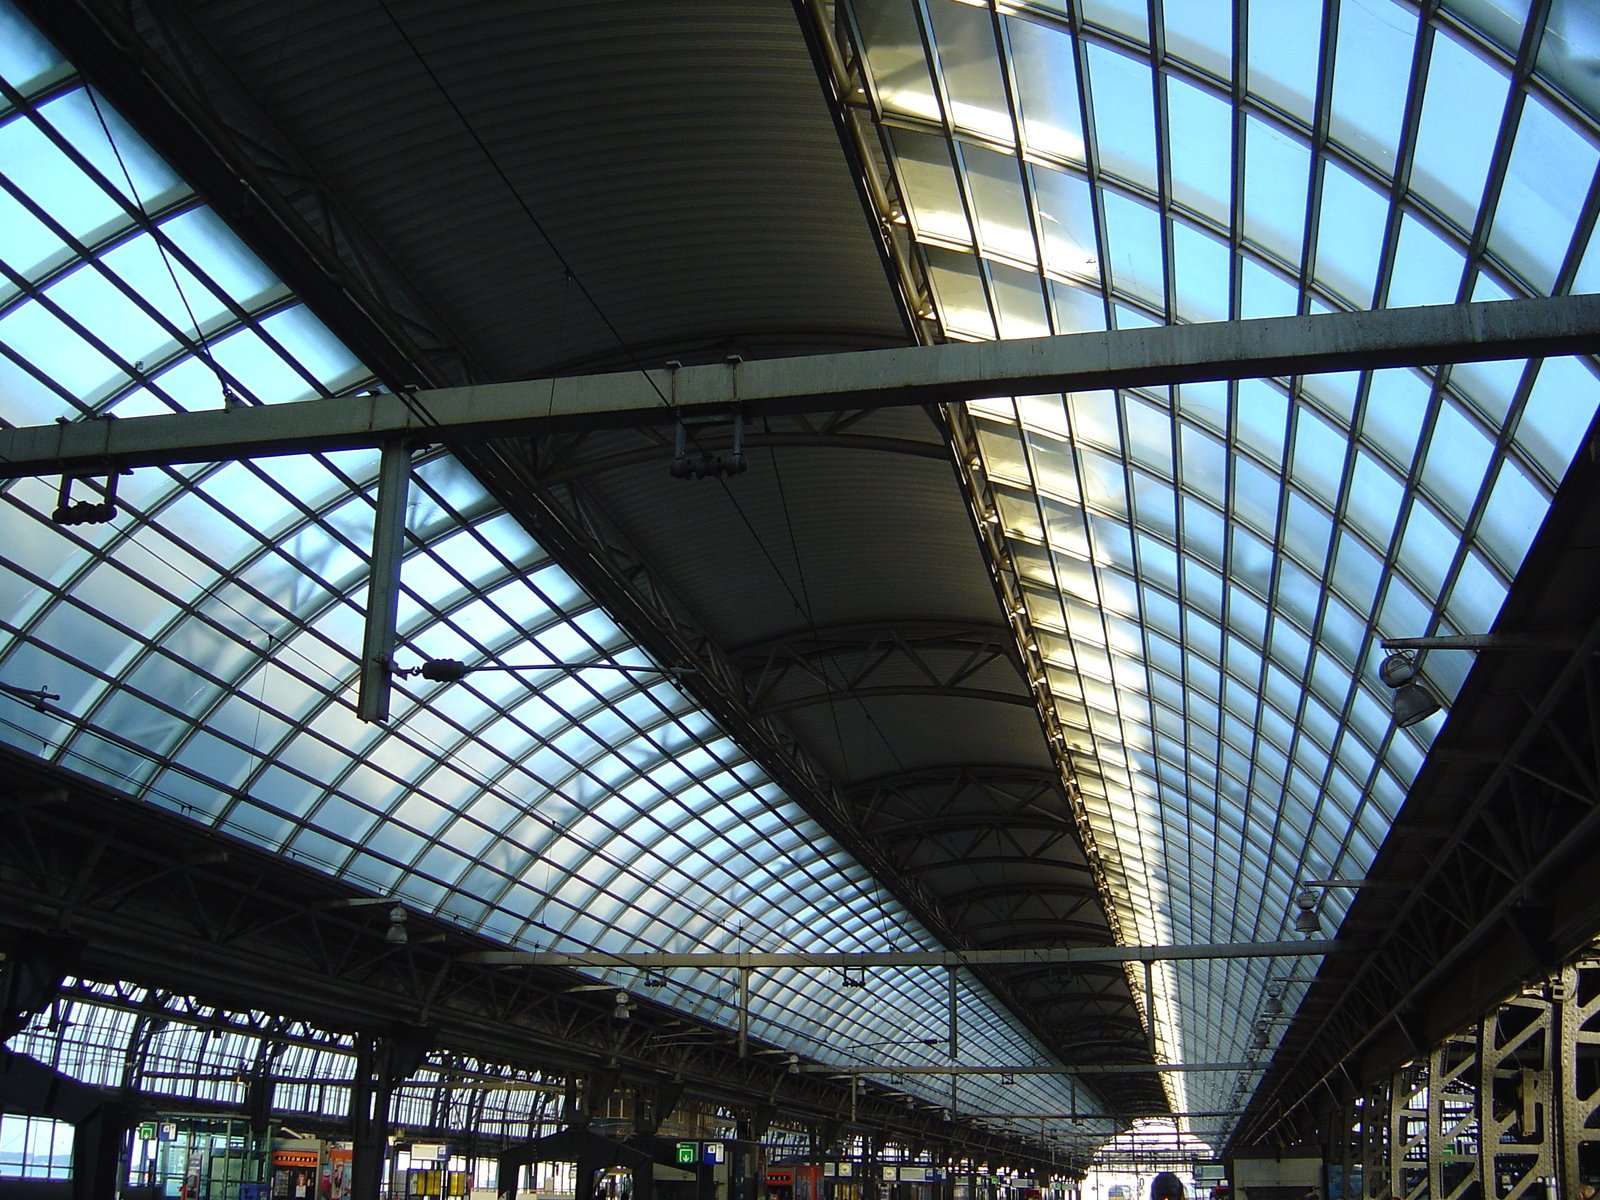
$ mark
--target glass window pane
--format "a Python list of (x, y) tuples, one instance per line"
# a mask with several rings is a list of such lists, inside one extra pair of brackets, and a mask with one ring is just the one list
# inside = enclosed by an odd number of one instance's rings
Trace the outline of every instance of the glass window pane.
[(1248, 84), (1250, 91), (1309, 124), (1311, 117), (1318, 70), (1321, 27), (1321, 0), (1255, 0), (1248, 4)]
[(1594, 146), (1534, 96), (1524, 104), (1506, 177), (1495, 212), (1489, 248), (1534, 289), (1547, 295), (1553, 288), (1600, 158)]
[(1166, 89), (1169, 153), (1171, 168), (1170, 190), (1173, 200), (1225, 225), (1231, 219), (1233, 110), (1225, 98), (1194, 85), (1173, 74), (1168, 76)]
[(1106, 226), (1107, 266), (1111, 284), (1121, 293), (1146, 302), (1159, 310), (1165, 308), (1165, 273), (1163, 264), (1160, 220), (1154, 208), (1116, 192), (1105, 191), (1102, 200)]
[(920, 238), (971, 245), (972, 234), (951, 161), (949, 145), (942, 138), (896, 130), (892, 135), (897, 166), (912, 227)]
[(1094, 108), (1096, 147), (1100, 169), (1154, 192), (1157, 187), (1152, 75), (1147, 61), (1091, 43), (1088, 53), (1088, 69)]
[(1029, 264), (1037, 264), (1037, 254), (1029, 215), (1025, 207), (1018, 164), (1014, 157), (974, 146), (962, 146), (961, 156), (982, 252)]
[(950, 104), (949, 119), (957, 130), (965, 130), (1012, 145), (1017, 141), (1001, 74), (990, 13), (985, 10), (959, 4), (941, 3), (926, 8), (932, 21), (936, 55)]
[(1298, 267), (1303, 241), (1310, 163), (1309, 150), (1305, 144), (1252, 115), (1246, 122), (1245, 195), (1245, 236), (1292, 268)]
[(1180, 4), (1164, 4), (1162, 11), (1168, 53), (1196, 65), (1220, 78), (1227, 79), (1232, 75), (1233, 28), (1233, 0), (1185, 0)]
[(1024, 140), (1030, 150), (1052, 155), (1076, 164), (1085, 164), (1083, 128), (1072, 39), (1066, 32), (1035, 21), (1006, 17), (1005, 27), (1011, 48), (1011, 64), (1016, 79), (1017, 101)]
[(1097, 282), (1100, 276), (1098, 254), (1089, 186), (1086, 180), (1074, 174), (1037, 166), (1032, 171), (1039, 223), (1044, 243), (1045, 269), (1051, 273)]
[(1315, 276), (1318, 284), (1350, 307), (1358, 309), (1371, 307), (1377, 278), (1378, 265), (1388, 216), (1388, 202), (1377, 190), (1336, 164), (1327, 163), (1324, 167), (1316, 251)]
[(1465, 256), (1458, 246), (1447, 240), (1408, 212), (1402, 220), (1399, 242), (1396, 252), (1388, 299), (1389, 307), (1454, 303), (1458, 297), (1465, 266)]
[(1413, 190), (1464, 231), (1471, 231), (1478, 210), (1507, 95), (1508, 82), (1504, 73), (1481, 58), (1443, 31), (1434, 37), (1410, 182)]
[(915, 12), (909, 6), (884, 0), (870, 0), (855, 6), (857, 27), (876, 86), (877, 99), (886, 111), (937, 121), (943, 116), (933, 88)]
[(1226, 320), (1228, 315), (1229, 271), (1232, 256), (1228, 246), (1221, 241), (1180, 221), (1173, 221), (1173, 268), (1177, 305), (1175, 319), (1181, 321), (1208, 322)]
[(1358, 156), (1387, 172), (1394, 169), (1416, 38), (1418, 14), (1393, 0), (1344, 0), (1340, 5), (1329, 134)]

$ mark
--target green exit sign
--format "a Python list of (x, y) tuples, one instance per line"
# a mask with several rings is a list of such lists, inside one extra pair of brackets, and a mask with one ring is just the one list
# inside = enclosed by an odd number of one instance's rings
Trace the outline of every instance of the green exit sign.
[(675, 1160), (678, 1165), (697, 1165), (699, 1157), (699, 1148), (697, 1142), (677, 1142)]
[(138, 1125), (138, 1137), (144, 1140), (153, 1140), (156, 1136), (156, 1127), (154, 1122), (145, 1122)]

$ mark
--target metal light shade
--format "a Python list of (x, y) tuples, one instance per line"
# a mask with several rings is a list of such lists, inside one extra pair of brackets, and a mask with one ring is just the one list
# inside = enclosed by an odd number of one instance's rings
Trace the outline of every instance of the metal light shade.
[(1385, 685), (1391, 688), (1398, 688), (1415, 680), (1418, 672), (1417, 662), (1408, 651), (1395, 651), (1386, 656), (1380, 665), (1379, 677)]
[(1297, 910), (1293, 925), (1295, 931), (1309, 936), (1320, 932), (1320, 922), (1317, 910), (1318, 899), (1317, 894), (1308, 889), (1302, 889), (1294, 898), (1294, 903)]
[(1254, 1032), (1250, 1044), (1250, 1048), (1258, 1050), (1263, 1050), (1267, 1048), (1268, 1044), (1268, 1038), (1265, 1029), (1257, 1027)]
[(1393, 714), (1396, 725), (1403, 728), (1416, 724), (1439, 711), (1440, 704), (1422, 684), (1408, 683), (1396, 689), (1393, 700)]
[(1280, 995), (1269, 992), (1266, 999), (1263, 1009), (1264, 1014), (1269, 1015), (1280, 1015), (1283, 1011), (1283, 1003)]

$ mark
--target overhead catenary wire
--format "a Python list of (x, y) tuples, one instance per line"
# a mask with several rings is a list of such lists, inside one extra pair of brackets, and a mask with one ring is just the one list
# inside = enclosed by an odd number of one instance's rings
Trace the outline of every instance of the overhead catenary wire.
[[(567, 292), (574, 286), (636, 369), (641, 373), (664, 407), (673, 408), (672, 403), (569, 262), (522, 193), (413, 38), (395, 14), (387, 0), (378, 0), (379, 6), (403, 42), (559, 265), (563, 274), (562, 332), (564, 337)], [(815, 634), (816, 628), (802, 569), (798, 593), (776, 560), (769, 546), (729, 487), (727, 480), (719, 474), (716, 479), (737, 518), (750, 534), (754, 544)], [(781, 476), (777, 481), (792, 550), (799, 570), (798, 548)], [(437, 423), (420, 396), (407, 395), (404, 402), (429, 423)], [(892, 754), (895, 750), (869, 713), (866, 717)], [(843, 737), (834, 712), (835, 732), (843, 752)], [(691, 439), (695, 438), (692, 427), (686, 431)], [(553, 372), (551, 404), (555, 385)]]
[(125, 182), (130, 200), (138, 212), (142, 224), (147, 230), (194, 331), (196, 353), (217, 378), (225, 405), (242, 404), (242, 399), (232, 387), (227, 375), (212, 354), (205, 334), (179, 279), (162, 235), (155, 226), (145, 206), (93, 88), (86, 84), (83, 89), (89, 100), (97, 120)]

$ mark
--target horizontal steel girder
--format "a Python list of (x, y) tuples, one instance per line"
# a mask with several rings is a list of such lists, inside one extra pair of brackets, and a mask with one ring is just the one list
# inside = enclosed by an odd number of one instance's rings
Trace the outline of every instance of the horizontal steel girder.
[(1068, 1075), (1082, 1076), (1144, 1074), (1175, 1072), (1258, 1072), (1266, 1070), (1266, 1064), (1247, 1061), (1219, 1061), (1192, 1063), (1077, 1063), (1061, 1065), (974, 1066), (956, 1065), (905, 1065), (886, 1063), (875, 1065), (846, 1065), (808, 1064), (799, 1068), (802, 1073), (835, 1076), (859, 1075), (876, 1077), (921, 1075), (968, 1076), (988, 1075), (1005, 1076)]
[(629, 967), (645, 969), (692, 968), (702, 969), (769, 968), (810, 969), (949, 967), (1058, 963), (1162, 961), (1166, 960), (1298, 957), (1333, 954), (1339, 947), (1333, 939), (1300, 941), (1002, 949), (950, 951), (866, 952), (730, 952), (480, 951), (463, 956), (465, 961), (491, 965), (521, 965), (582, 969)]
[(958, 402), (991, 397), (1470, 361), (1600, 352), (1600, 295), (1578, 295), (1072, 334), (1043, 338), (913, 347), (418, 391), (198, 412), (84, 421), (0, 430), (0, 477), (93, 472), (147, 465), (218, 461), (376, 445), (396, 438), (418, 444), (546, 429), (661, 423), (701, 413), (737, 409), (749, 416)]

